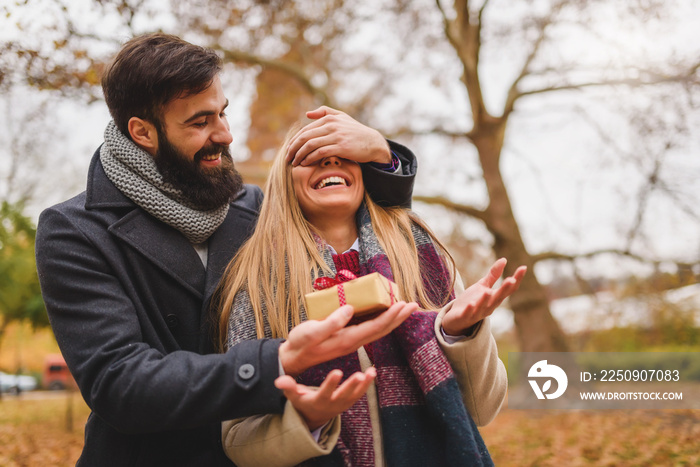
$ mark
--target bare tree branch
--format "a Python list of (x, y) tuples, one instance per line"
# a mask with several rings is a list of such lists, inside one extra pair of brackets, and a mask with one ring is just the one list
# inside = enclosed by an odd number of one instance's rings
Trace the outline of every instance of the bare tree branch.
[(422, 130), (417, 130), (407, 127), (402, 127), (386, 135), (392, 139), (394, 138), (404, 136), (416, 136), (439, 135), (454, 139), (465, 139), (471, 140), (472, 136), (471, 132), (463, 132), (446, 130), (446, 129), (438, 127)]
[(446, 37), (456, 52), (463, 67), (463, 74), (462, 79), (467, 89), (475, 127), (489, 117), (484, 101), (480, 82), (478, 66), (481, 43), (481, 18), (484, 5), (478, 15), (472, 20), (470, 13), (468, 0), (455, 0), (454, 9), (457, 17), (451, 21), (447, 16), (445, 11), (440, 4), (440, 0), (435, 0), (442, 15)]
[(433, 204), (440, 205), (459, 213), (469, 215), (486, 223), (487, 219), (485, 211), (469, 206), (455, 203), (444, 197), (438, 196), (414, 196), (413, 201), (423, 202), (429, 204)]
[(691, 69), (692, 71), (678, 75), (667, 76), (659, 75), (651, 75), (648, 79), (634, 78), (627, 78), (613, 79), (574, 84), (558, 85), (518, 92), (514, 97), (513, 102), (521, 97), (558, 91), (575, 90), (579, 90), (592, 87), (617, 86), (641, 87), (646, 86), (650, 86), (667, 83), (686, 83), (692, 81), (693, 75), (700, 65), (696, 64)]
[(637, 205), (637, 210), (634, 223), (630, 229), (627, 236), (627, 249), (630, 249), (642, 226), (644, 216), (647, 211), (647, 205), (651, 194), (657, 187), (659, 179), (659, 174), (662, 163), (657, 159), (651, 172), (647, 178), (648, 183), (643, 186), (639, 194), (639, 199)]
[(482, 24), (482, 21), (483, 15), (488, 5), (489, 1), (490, 0), (484, 0), (484, 1), (480, 9), (479, 10), (478, 16), (479, 24)]
[(656, 260), (644, 257), (626, 250), (610, 248), (611, 249), (602, 249), (580, 254), (568, 254), (557, 252), (544, 252), (537, 254), (531, 256), (534, 263), (550, 260), (568, 261), (573, 262), (578, 259), (588, 259), (598, 256), (610, 254), (630, 258), (642, 263), (656, 265), (663, 263), (672, 263), (676, 265), (680, 268), (689, 268), (700, 264), (700, 262), (687, 262), (668, 260)]
[(530, 71), (530, 67), (546, 38), (546, 31), (549, 25), (553, 23), (554, 14), (560, 10), (565, 2), (561, 2), (553, 6), (552, 13), (539, 22), (539, 30), (538, 36), (533, 43), (529, 53), (525, 60), (520, 72), (516, 79), (514, 80), (509, 89), (503, 112), (503, 118), (507, 118), (513, 110), (515, 102), (521, 94), (518, 90), (519, 85), (525, 77), (529, 75)]
[(266, 59), (260, 56), (241, 51), (223, 49), (219, 47), (218, 50), (224, 55), (224, 60), (235, 63), (243, 63), (262, 66), (279, 70), (287, 74), (299, 82), (305, 89), (319, 100), (324, 105), (332, 107), (336, 106), (332, 100), (322, 88), (317, 87), (312, 84), (310, 78), (298, 67), (289, 63), (272, 59)]

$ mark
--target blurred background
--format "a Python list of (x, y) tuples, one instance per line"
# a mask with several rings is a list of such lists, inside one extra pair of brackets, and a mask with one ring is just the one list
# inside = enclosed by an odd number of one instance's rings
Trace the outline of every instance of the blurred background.
[[(124, 41), (141, 32), (164, 31), (218, 51), (225, 63), (222, 80), (230, 105), (227, 112), (234, 139), (232, 154), (247, 183), (263, 184), (272, 158), (290, 126), (318, 105), (334, 106), (415, 151), (419, 164), (413, 207), (448, 245), (467, 284), (481, 277), (496, 257), (508, 258), (508, 274), (523, 263), (531, 269), (518, 292), (492, 318), (503, 362), (509, 351), (700, 351), (700, 40), (700, 4), (693, 0), (353, 0), (0, 0), (0, 372), (0, 465), (74, 465), (82, 444), (82, 426), (89, 411), (65, 373), (44, 309), (36, 276), (33, 249), (36, 221), (41, 210), (84, 190), (87, 166), (110, 118), (98, 84), (103, 68)], [(506, 409), (482, 432), (497, 465), (699, 465), (700, 415), (697, 410), (673, 411), (526, 412)]]

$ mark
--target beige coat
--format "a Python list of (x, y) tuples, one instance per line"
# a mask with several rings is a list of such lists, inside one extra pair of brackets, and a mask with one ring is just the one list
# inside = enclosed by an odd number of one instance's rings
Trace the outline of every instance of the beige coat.
[[(225, 452), (239, 467), (256, 466), (293, 466), (311, 458), (328, 454), (333, 450), (340, 433), (340, 415), (324, 428), (318, 441), (314, 439), (302, 418), (288, 401), (283, 414), (256, 416), (227, 421), (222, 423), (222, 439)], [(460, 387), (466, 408), (478, 426), (484, 426), (494, 419), (506, 398), (507, 378), (505, 367), (498, 357), (496, 342), (491, 332), (489, 319), (485, 319), (471, 337), (453, 344), (447, 343), (442, 336), (441, 325), (444, 316), (451, 306), (451, 302), (441, 310), (435, 322), (435, 330), (438, 341), (452, 367)], [(383, 458), (376, 389), (373, 384), (367, 393), (373, 429), (376, 466), (383, 466)], [(359, 358), (363, 370), (371, 364), (364, 350), (360, 348)], [(464, 288), (459, 280), (457, 294)]]

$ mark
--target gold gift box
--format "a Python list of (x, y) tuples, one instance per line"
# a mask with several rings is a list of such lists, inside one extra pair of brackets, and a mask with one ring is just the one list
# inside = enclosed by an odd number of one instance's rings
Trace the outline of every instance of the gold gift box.
[[(397, 285), (380, 274), (376, 272), (342, 283), (345, 296), (345, 303), (354, 307), (354, 317), (372, 314), (384, 311), (394, 303), (399, 301)], [(310, 293), (305, 295), (307, 319), (320, 320), (325, 318), (341, 306), (338, 291), (338, 285)]]

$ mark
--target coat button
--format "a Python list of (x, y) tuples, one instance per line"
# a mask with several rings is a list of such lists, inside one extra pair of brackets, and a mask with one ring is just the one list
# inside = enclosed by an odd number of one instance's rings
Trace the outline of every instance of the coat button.
[(251, 364), (244, 364), (239, 368), (238, 373), (239, 377), (244, 380), (248, 380), (252, 378), (253, 377), (255, 373), (255, 369), (253, 365)]
[(169, 328), (172, 329), (178, 326), (179, 324), (179, 319), (176, 315), (172, 314), (170, 314), (166, 316), (165, 320)]

